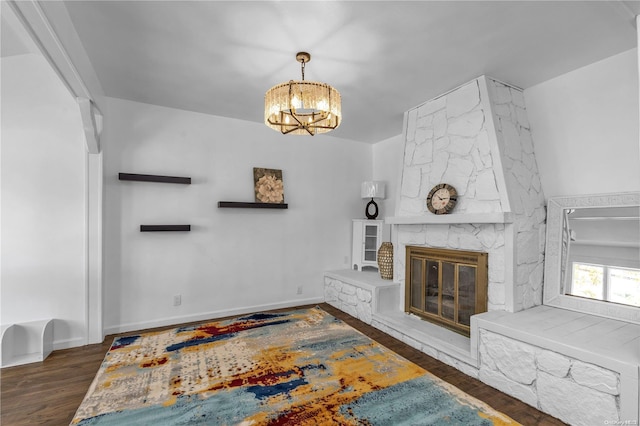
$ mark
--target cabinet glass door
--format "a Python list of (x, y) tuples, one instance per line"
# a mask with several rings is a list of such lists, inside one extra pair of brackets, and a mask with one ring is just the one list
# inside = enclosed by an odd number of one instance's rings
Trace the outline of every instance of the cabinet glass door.
[(365, 225), (365, 237), (363, 257), (364, 261), (371, 261), (375, 262), (377, 259), (377, 226), (369, 225)]

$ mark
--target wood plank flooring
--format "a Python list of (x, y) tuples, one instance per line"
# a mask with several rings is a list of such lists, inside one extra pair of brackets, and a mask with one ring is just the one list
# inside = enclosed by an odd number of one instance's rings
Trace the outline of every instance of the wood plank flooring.
[[(2, 369), (0, 373), (1, 396), (0, 401), (0, 424), (4, 426), (37, 425), (68, 425), (81, 402), (115, 336), (108, 336), (102, 344), (89, 345), (84, 347), (55, 351), (43, 362)], [(324, 303), (320, 307), (392, 350), (473, 396), (485, 402), (526, 426), (548, 426), (563, 425), (564, 423), (484, 384), (435, 359)], [(156, 330), (167, 329), (177, 326), (157, 328)]]

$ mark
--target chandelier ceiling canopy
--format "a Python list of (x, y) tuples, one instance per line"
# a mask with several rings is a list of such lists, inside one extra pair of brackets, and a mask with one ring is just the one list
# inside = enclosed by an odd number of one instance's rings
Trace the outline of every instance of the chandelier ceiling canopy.
[(341, 111), (341, 97), (339, 92), (329, 84), (304, 80), (305, 64), (310, 61), (311, 55), (306, 52), (299, 52), (296, 56), (297, 61), (301, 63), (301, 73), (302, 79), (298, 81), (292, 80), (277, 85), (268, 90), (265, 95), (265, 124), (269, 127), (284, 134), (307, 135), (314, 135), (328, 132), (340, 126), (342, 116)]

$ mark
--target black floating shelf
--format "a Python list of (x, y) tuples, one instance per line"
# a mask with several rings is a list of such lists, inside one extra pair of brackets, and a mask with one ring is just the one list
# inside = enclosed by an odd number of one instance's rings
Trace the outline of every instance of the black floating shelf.
[(153, 182), (166, 183), (187, 184), (191, 184), (191, 178), (189, 177), (164, 176), (158, 175), (136, 174), (126, 173), (119, 173), (119, 180), (130, 181), (138, 181)]
[(218, 201), (218, 208), (244, 208), (267, 209), (288, 209), (288, 204), (282, 203), (266, 203), (244, 202)]
[(140, 232), (153, 232), (174, 231), (191, 231), (191, 225), (140, 225)]

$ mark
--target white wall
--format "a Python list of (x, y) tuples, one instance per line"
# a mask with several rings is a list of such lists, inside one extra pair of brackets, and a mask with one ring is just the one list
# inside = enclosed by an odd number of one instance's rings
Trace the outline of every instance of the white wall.
[[(103, 143), (107, 147), (105, 170), (105, 328), (110, 332), (268, 306), (295, 304), (322, 298), (321, 277), (323, 270), (348, 267), (352, 218), (362, 217), (363, 203), (359, 196), (359, 183), (370, 178), (387, 181), (387, 199), (381, 203), (381, 217), (393, 215), (403, 153), (400, 134), (372, 146), (330, 137), (300, 138), (283, 137), (261, 125), (108, 98)], [(58, 348), (82, 343), (85, 326), (85, 155), (77, 106), (41, 56), (25, 55), (2, 58), (2, 229), (1, 320), (3, 324), (49, 317), (57, 318), (54, 339)], [(634, 49), (525, 90), (525, 95), (544, 192), (547, 196), (633, 190), (640, 190), (638, 140), (637, 57)], [(216, 209), (217, 200), (251, 201), (253, 166), (283, 169), (288, 210), (276, 211)], [(192, 176), (191, 186), (119, 182), (116, 174), (121, 171)], [(138, 233), (140, 223), (192, 223), (191, 234)], [(182, 306), (171, 306), (175, 294), (182, 294)]]
[(546, 197), (640, 190), (640, 151), (638, 121), (638, 78), (637, 49), (632, 49), (529, 88), (524, 91), (543, 190)]
[[(117, 99), (107, 98), (106, 125), (103, 137), (105, 206), (104, 225), (104, 260), (105, 327), (107, 332), (201, 319), (243, 311), (254, 311), (263, 307), (295, 305), (322, 300), (322, 274), (324, 270), (348, 268), (351, 249), (351, 218), (360, 217), (360, 183), (372, 175), (372, 150), (370, 145), (326, 136), (305, 137), (283, 136), (261, 124), (218, 117)], [(253, 167), (282, 169), (287, 210), (218, 209), (217, 201), (253, 201)], [(121, 172), (192, 177), (192, 185), (184, 185), (119, 181), (117, 176)], [(139, 233), (139, 224), (192, 224), (192, 232)], [(173, 295), (182, 295), (182, 306), (173, 307)]]
[[(394, 216), (396, 199), (400, 186), (401, 173), (403, 158), (404, 141), (401, 134), (379, 142), (373, 145), (373, 180), (385, 181), (386, 185), (386, 198), (378, 202), (380, 209), (380, 217)], [(390, 225), (385, 225), (383, 235), (383, 241), (391, 241), (390, 234)]]
[(1, 58), (2, 86), (1, 229), (1, 323), (8, 324), (54, 317), (54, 348), (60, 348), (83, 344), (86, 324), (85, 315), (85, 150), (79, 113), (77, 104), (41, 55), (29, 54)]

